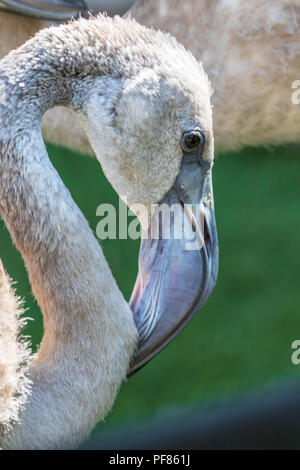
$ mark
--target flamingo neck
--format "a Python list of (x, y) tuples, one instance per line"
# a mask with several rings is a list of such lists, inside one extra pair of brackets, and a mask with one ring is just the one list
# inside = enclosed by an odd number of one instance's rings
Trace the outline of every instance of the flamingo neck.
[(72, 87), (61, 70), (58, 74), (50, 64), (40, 61), (35, 53), (28, 53), (25, 47), (23, 55), (15, 57), (15, 64), (12, 68), (12, 55), (0, 62), (0, 212), (25, 263), (34, 294), (41, 309), (44, 321), (44, 335), (37, 357), (29, 373), (33, 382), (31, 395), (17, 424), (1, 445), (7, 448), (63, 448), (75, 446), (87, 436), (98, 421), (106, 415), (112, 405), (119, 386), (126, 374), (137, 340), (137, 334), (130, 309), (118, 288), (98, 243), (95, 239), (84, 216), (76, 205), (50, 161), (41, 135), (40, 124), (43, 113), (55, 103), (68, 104), (72, 98)]

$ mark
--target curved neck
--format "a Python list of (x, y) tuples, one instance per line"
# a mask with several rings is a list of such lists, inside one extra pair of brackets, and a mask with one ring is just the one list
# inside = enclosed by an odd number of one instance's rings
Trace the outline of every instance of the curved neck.
[(21, 53), (11, 54), (0, 63), (0, 212), (17, 247), (23, 256), (34, 294), (43, 313), (45, 332), (39, 352), (31, 371), (33, 383), (31, 396), (21, 417), (20, 424), (16, 424), (3, 446), (14, 448), (53, 448), (74, 446), (87, 436), (99, 419), (104, 417), (112, 405), (118, 388), (126, 373), (137, 339), (137, 335), (130, 310), (115, 282), (99, 245), (92, 233), (85, 218), (76, 205), (49, 160), (40, 132), (40, 123), (43, 112), (55, 103), (68, 104), (72, 98), (72, 87), (63, 68), (56, 70), (52, 55), (39, 61), (37, 48), (28, 56), (28, 48), (22, 47)]

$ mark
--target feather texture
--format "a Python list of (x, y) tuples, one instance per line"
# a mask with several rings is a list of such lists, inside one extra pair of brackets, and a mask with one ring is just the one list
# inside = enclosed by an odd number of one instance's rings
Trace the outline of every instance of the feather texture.
[(22, 316), (24, 312), (22, 302), (16, 295), (9, 278), (5, 272), (0, 259), (0, 424), (0, 434), (8, 431), (19, 416), (20, 412), (24, 405), (30, 392), (31, 381), (26, 374), (28, 371), (32, 357), (30, 348), (28, 342), (20, 337), (21, 330), (24, 326), (26, 321)]

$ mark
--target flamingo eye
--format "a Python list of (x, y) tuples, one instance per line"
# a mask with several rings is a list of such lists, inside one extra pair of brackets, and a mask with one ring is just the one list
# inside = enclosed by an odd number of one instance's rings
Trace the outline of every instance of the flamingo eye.
[(193, 131), (188, 131), (182, 134), (181, 142), (181, 146), (184, 151), (187, 152), (192, 152), (200, 148), (203, 149), (205, 142), (205, 138), (204, 134), (200, 131), (196, 130), (191, 130)]

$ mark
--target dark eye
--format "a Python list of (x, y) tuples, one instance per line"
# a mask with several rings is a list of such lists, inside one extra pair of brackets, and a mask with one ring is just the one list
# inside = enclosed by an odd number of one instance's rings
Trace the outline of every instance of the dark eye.
[(205, 142), (205, 138), (202, 132), (201, 132), (197, 130), (192, 130), (194, 131), (188, 131), (184, 133), (183, 133), (182, 137), (181, 142), (182, 149), (186, 152), (191, 152), (196, 150), (201, 147), (202, 149), (203, 147)]

